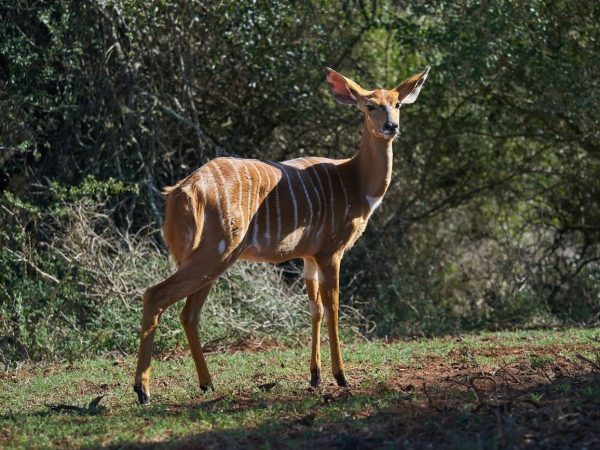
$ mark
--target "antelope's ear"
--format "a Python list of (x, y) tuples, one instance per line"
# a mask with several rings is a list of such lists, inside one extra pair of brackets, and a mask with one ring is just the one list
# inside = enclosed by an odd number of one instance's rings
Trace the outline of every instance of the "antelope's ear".
[(327, 76), (327, 80), (331, 92), (337, 101), (343, 104), (357, 105), (358, 101), (358, 97), (360, 97), (364, 91), (358, 84), (342, 75), (330, 68), (326, 68)]
[(398, 92), (398, 97), (399, 101), (403, 104), (410, 104), (415, 102), (426, 79), (429, 73), (430, 67), (428, 67), (421, 73), (413, 76), (405, 81), (395, 88), (395, 91)]

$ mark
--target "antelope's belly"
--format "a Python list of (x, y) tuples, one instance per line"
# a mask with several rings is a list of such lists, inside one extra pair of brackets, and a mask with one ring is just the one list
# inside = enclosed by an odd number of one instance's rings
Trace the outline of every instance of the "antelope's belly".
[(267, 239), (255, 240), (250, 240), (240, 257), (247, 260), (265, 262), (272, 262), (277, 263), (296, 258), (300, 258), (313, 255), (318, 249), (318, 241), (308, 233), (302, 227), (284, 236), (277, 241), (270, 241)]

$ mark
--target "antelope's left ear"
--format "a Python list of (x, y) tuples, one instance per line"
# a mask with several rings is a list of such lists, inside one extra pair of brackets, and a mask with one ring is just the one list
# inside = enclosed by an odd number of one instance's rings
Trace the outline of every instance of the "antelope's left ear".
[(398, 100), (403, 104), (410, 104), (415, 102), (426, 79), (429, 73), (430, 67), (428, 67), (421, 73), (413, 76), (408, 79), (395, 88), (399, 95)]

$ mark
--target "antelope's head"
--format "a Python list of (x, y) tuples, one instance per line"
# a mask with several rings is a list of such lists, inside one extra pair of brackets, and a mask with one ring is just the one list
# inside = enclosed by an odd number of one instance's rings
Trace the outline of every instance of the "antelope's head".
[(411, 77), (393, 89), (389, 90), (384, 89), (366, 90), (352, 80), (345, 77), (332, 69), (327, 68), (327, 79), (331, 92), (338, 102), (345, 104), (355, 105), (364, 112), (367, 129), (375, 137), (388, 140), (393, 139), (397, 136), (399, 127), (399, 112), (402, 105), (415, 102), (426, 79), (429, 72), (429, 68), (422, 72)]

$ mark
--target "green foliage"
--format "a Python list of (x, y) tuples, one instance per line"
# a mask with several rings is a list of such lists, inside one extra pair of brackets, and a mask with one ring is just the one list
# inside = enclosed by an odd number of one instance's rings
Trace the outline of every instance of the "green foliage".
[[(64, 231), (70, 230), (78, 220), (78, 211), (73, 205), (93, 205), (97, 209), (99, 204), (93, 197), (126, 187), (122, 184), (111, 181), (104, 183), (89, 177), (84, 184), (67, 188), (54, 183), (48, 203), (43, 206), (36, 206), (6, 191), (0, 201), (0, 219), (3, 225), (0, 235), (0, 259), (3, 269), (0, 275), (0, 318), (0, 339), (2, 343), (0, 356), (5, 362), (28, 358), (35, 359), (65, 357), (70, 358), (86, 353), (90, 338), (85, 331), (108, 327), (103, 322), (102, 302), (90, 302), (83, 294), (82, 286), (96, 281), (90, 271), (82, 270), (77, 262), (64, 253), (57, 242), (70, 237)], [(106, 334), (114, 335), (112, 330)]]
[[(0, 256), (3, 265), (1, 317), (5, 359), (74, 355), (86, 347), (132, 351), (137, 318), (130, 298), (169, 272), (157, 234), (144, 233), (148, 224), (161, 225), (162, 189), (216, 155), (227, 154), (276, 160), (310, 154), (347, 158), (355, 151), (361, 129), (358, 111), (336, 104), (327, 91), (322, 68), (332, 66), (367, 87), (391, 87), (429, 64), (433, 69), (418, 102), (402, 113), (401, 136), (395, 147), (394, 179), (382, 206), (374, 215), (365, 235), (343, 261), (341, 303), (368, 317), (362, 330), (382, 335), (444, 333), (463, 328), (499, 327), (576, 321), (597, 324), (600, 312), (600, 63), (600, 7), (597, 2), (537, 0), (525, 3), (504, 0), (488, 4), (472, 0), (419, 3), (406, 6), (390, 1), (253, 2), (202, 1), (0, 2), (0, 183), (1, 199)], [(236, 320), (215, 327), (213, 336), (224, 336), (237, 325), (241, 334), (272, 327), (267, 317), (274, 304), (250, 280), (264, 269), (246, 265), (215, 291), (225, 306), (237, 312)], [(111, 308), (101, 308), (104, 294), (93, 286), (99, 275), (91, 269), (113, 260), (101, 283), (110, 290)], [(165, 346), (180, 342), (176, 311), (165, 314)], [(89, 257), (84, 271), (61, 256), (65, 242)], [(119, 264), (128, 267), (131, 284), (120, 294), (111, 287)], [(270, 285), (285, 284), (274, 271), (264, 276)], [(52, 324), (75, 324), (71, 338)], [(262, 298), (238, 308), (236, 300)], [(90, 235), (78, 228), (83, 215)], [(100, 251), (90, 236), (103, 237)], [(47, 327), (33, 334), (38, 322)], [(143, 247), (142, 262), (134, 253)], [(50, 354), (43, 342), (53, 342)], [(90, 336), (78, 338), (87, 329)]]
[(387, 30), (398, 49), (400, 67), (416, 63), (433, 65), (426, 87), (401, 128), (406, 129), (396, 147), (396, 178), (369, 232), (359, 244), (351, 264), (354, 271), (365, 270), (362, 261), (369, 260), (369, 278), (374, 280), (352, 294), (379, 318), (379, 332), (397, 333), (399, 328), (416, 326), (426, 332), (439, 332), (457, 327), (503, 326), (527, 322), (551, 323), (556, 320), (596, 321), (600, 310), (600, 286), (596, 275), (600, 258), (599, 174), (600, 97), (598, 63), (600, 35), (596, 24), (600, 11), (597, 4), (581, 2), (496, 2), (492, 5), (469, 1), (418, 4), (392, 18)]
[(122, 181), (111, 178), (101, 181), (97, 179), (92, 175), (88, 175), (83, 180), (81, 184), (70, 186), (66, 186), (54, 181), (51, 185), (51, 189), (54, 201), (61, 202), (69, 202), (88, 201), (103, 202), (115, 196), (130, 193), (134, 195), (139, 195), (139, 188), (135, 185), (128, 186)]
[[(138, 345), (141, 310), (141, 294), (148, 287), (169, 276), (174, 270), (155, 242), (156, 233), (142, 231), (134, 235), (121, 232), (105, 213), (109, 204), (136, 191), (136, 187), (112, 180), (100, 181), (88, 176), (82, 184), (66, 187), (54, 182), (47, 191), (47, 202), (43, 207), (35, 206), (8, 192), (0, 199), (0, 219), (3, 225), (0, 235), (0, 262), (4, 270), (0, 273), (0, 360), (9, 366), (20, 360), (75, 359), (104, 352), (133, 353)], [(287, 287), (278, 268), (242, 264), (221, 279), (213, 291), (203, 313), (203, 341), (213, 348), (249, 338), (256, 339), (275, 336), (282, 342), (295, 341), (300, 330), (308, 330), (308, 315), (305, 309), (306, 298), (298, 286)], [(172, 307), (162, 315), (155, 348), (158, 353), (174, 348), (187, 346), (176, 307)]]

